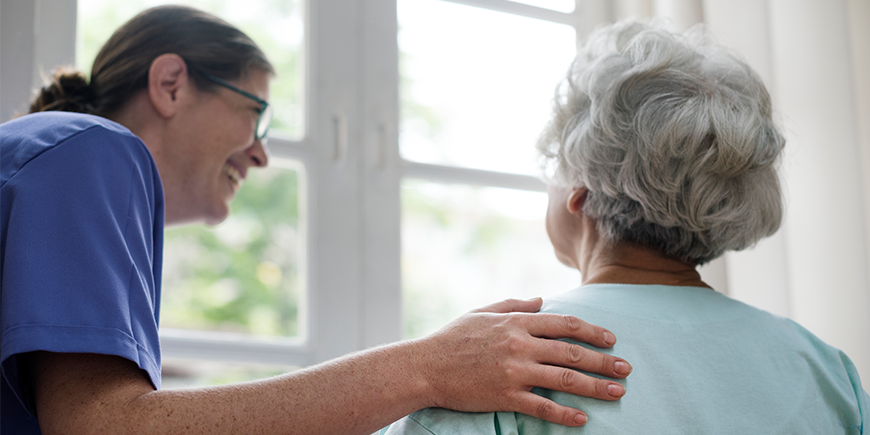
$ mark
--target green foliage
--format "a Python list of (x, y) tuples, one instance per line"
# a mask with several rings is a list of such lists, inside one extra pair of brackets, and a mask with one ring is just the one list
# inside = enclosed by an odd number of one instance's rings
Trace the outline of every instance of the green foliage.
[(478, 265), (477, 276), (469, 279), (477, 279), (486, 274), (485, 266), (500, 259), (503, 252), (515, 247), (510, 245), (513, 240), (509, 235), (522, 233), (523, 224), (483, 205), (487, 189), (457, 185), (446, 185), (407, 179), (402, 185), (401, 195), (402, 205), (403, 248), (402, 265), (404, 338), (416, 338), (432, 332), (466, 311), (457, 303), (455, 292), (445, 288), (455, 282), (444, 277), (462, 274), (461, 265)]
[(253, 170), (233, 203), (233, 213), (227, 221), (214, 228), (195, 226), (167, 230), (165, 240), (164, 280), (162, 325), (170, 327), (229, 331), (266, 335), (293, 336), (298, 335), (299, 265), (298, 232), (299, 211), (298, 198), (298, 172), (284, 169)]
[(505, 235), (517, 230), (513, 220), (488, 210), (484, 210), (480, 205), (484, 194), (481, 188), (452, 186), (453, 192), (448, 195), (427, 193), (420, 187), (427, 183), (412, 180), (402, 183), (402, 212), (405, 218), (437, 225), (441, 230), (460, 229), (467, 235), (464, 250), (465, 254), (497, 250)]
[(399, 52), (400, 62), (399, 61), (400, 74), (400, 108), (402, 124), (402, 129), (411, 129), (415, 130), (417, 134), (430, 139), (436, 139), (443, 129), (443, 115), (439, 113), (436, 109), (428, 105), (423, 104), (412, 94), (415, 87), (415, 82), (412, 74), (409, 70), (409, 66), (413, 60), (413, 55), (405, 52)]

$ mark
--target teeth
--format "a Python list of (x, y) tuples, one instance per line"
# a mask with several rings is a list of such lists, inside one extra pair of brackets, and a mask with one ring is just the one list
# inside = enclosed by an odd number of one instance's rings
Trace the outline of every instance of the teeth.
[(239, 171), (234, 167), (226, 163), (223, 168), (225, 173), (234, 185), (238, 188), (242, 184), (243, 180)]

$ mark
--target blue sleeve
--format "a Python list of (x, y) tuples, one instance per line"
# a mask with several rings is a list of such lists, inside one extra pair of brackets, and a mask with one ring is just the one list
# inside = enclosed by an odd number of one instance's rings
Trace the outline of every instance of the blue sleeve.
[(157, 333), (162, 253), (163, 212), (163, 193), (158, 173), (148, 150), (138, 138), (96, 125), (71, 136), (31, 158), (2, 187), (2, 239), (0, 249), (0, 336), (3, 379), (19, 398), (17, 354), (41, 350), (54, 352), (116, 355), (131, 360), (148, 373), (156, 389), (160, 387), (160, 351)]

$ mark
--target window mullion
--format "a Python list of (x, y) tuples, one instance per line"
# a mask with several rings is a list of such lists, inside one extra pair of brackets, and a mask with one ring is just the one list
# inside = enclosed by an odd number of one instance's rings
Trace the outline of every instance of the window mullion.
[(396, 0), (366, 0), (364, 10), (360, 15), (360, 24), (363, 28), (363, 43), (361, 61), (360, 115), (362, 120), (362, 141), (365, 152), (361, 157), (363, 170), (360, 184), (363, 190), (362, 216), (363, 224), (362, 268), (363, 272), (362, 303), (363, 343), (366, 347), (401, 339), (400, 206), (399, 192), (400, 172), (398, 145), (399, 89)]
[(404, 177), (454, 184), (465, 184), (479, 186), (485, 186), (534, 191), (546, 192), (546, 185), (536, 177), (522, 174), (498, 172), (478, 169), (422, 163), (407, 161), (402, 161), (402, 173)]
[(503, 12), (525, 17), (558, 23), (572, 25), (576, 22), (576, 12), (568, 13), (507, 0), (445, 0), (450, 2), (462, 4)]
[(162, 328), (160, 332), (162, 353), (167, 357), (219, 361), (264, 364), (287, 365), (302, 367), (311, 363), (310, 351), (301, 340), (280, 338), (251, 340), (250, 336), (242, 334), (218, 334), (210, 332), (203, 332)]
[(358, 87), (360, 47), (359, 24), (360, 2), (353, 0), (317, 0), (307, 2), (309, 27), (308, 54), (310, 144), (315, 156), (309, 173), (310, 269), (309, 293), (310, 325), (309, 334), (312, 362), (323, 361), (361, 348), (363, 344), (361, 308), (362, 301), (361, 224), (362, 191), (359, 185), (360, 127)]

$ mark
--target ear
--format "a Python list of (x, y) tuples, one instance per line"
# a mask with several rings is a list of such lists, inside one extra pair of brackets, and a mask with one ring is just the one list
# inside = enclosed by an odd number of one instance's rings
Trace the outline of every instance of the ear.
[(568, 196), (566, 205), (568, 210), (571, 214), (576, 214), (580, 212), (586, 200), (588, 192), (588, 189), (584, 187), (579, 187), (571, 190), (570, 194)]
[(187, 66), (185, 62), (178, 54), (167, 53), (159, 56), (153, 60), (149, 69), (148, 82), (148, 95), (156, 111), (165, 118), (171, 118), (177, 113), (179, 102), (179, 93), (190, 84)]

